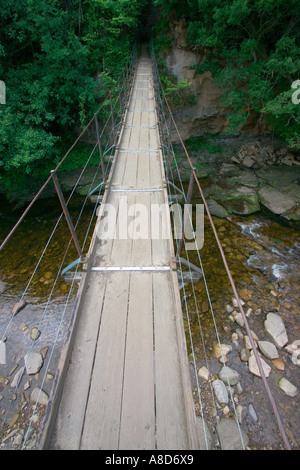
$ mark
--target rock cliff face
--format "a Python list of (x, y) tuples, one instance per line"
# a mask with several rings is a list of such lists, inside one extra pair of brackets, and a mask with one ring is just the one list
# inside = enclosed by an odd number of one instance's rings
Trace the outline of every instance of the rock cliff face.
[[(172, 47), (166, 51), (165, 59), (168, 71), (172, 75), (178, 80), (186, 79), (190, 82), (189, 91), (193, 96), (195, 103), (191, 104), (182, 105), (175, 110), (175, 117), (184, 139), (194, 136), (199, 136), (207, 134), (221, 134), (225, 132), (228, 126), (227, 117), (228, 111), (225, 107), (221, 99), (226, 90), (220, 88), (217, 84), (213, 82), (211, 74), (207, 72), (203, 74), (197, 74), (189, 67), (203, 62), (205, 55), (202, 55), (190, 49), (186, 44), (185, 40), (187, 27), (187, 23), (183, 20), (175, 21), (171, 24), (172, 38)], [(241, 134), (255, 136), (266, 132), (266, 126), (258, 118), (258, 116), (253, 114), (249, 118), (247, 123), (241, 131)]]

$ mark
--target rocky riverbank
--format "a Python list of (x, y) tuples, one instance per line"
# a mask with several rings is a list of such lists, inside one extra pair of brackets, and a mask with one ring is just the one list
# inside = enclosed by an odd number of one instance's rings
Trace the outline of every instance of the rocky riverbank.
[[(212, 367), (212, 371), (205, 364), (198, 369), (198, 380), (200, 384), (201, 390), (208, 390), (208, 384), (212, 387), (214, 394), (213, 400), (205, 406), (207, 417), (207, 405), (210, 409), (210, 414), (217, 416), (217, 425), (210, 427), (206, 422), (206, 430), (201, 434), (209, 437), (210, 447), (219, 447), (225, 450), (240, 450), (253, 447), (249, 447), (249, 438), (245, 428), (238, 426), (244, 424), (247, 418), (255, 425), (259, 425), (264, 419), (260, 409), (256, 407), (255, 401), (246, 403), (244, 390), (247, 380), (244, 369), (248, 367), (248, 372), (257, 378), (261, 376), (253, 351), (249, 337), (246, 333), (244, 321), (240, 313), (236, 311), (237, 305), (236, 301), (233, 297), (231, 304), (227, 304), (226, 309), (233, 326), (230, 343), (214, 343), (214, 356), (220, 364), (218, 372), (216, 374), (216, 363)], [(271, 312), (266, 315), (264, 323), (263, 339), (260, 340), (255, 332), (251, 331), (254, 341), (260, 357), (262, 367), (266, 378), (271, 374), (272, 368), (277, 371), (276, 384), (286, 396), (294, 398), (298, 395), (299, 389), (284, 376), (287, 361), (291, 361), (295, 366), (300, 366), (299, 353), (300, 355), (299, 342), (289, 343), (288, 335), (281, 314)], [(251, 292), (244, 289), (244, 298), (251, 299)], [(252, 309), (248, 307), (246, 316), (249, 318), (253, 313)], [(227, 363), (233, 363), (232, 368)], [(241, 300), (244, 305), (247, 301)], [(285, 356), (284, 361), (280, 357)]]
[[(199, 138), (188, 141), (187, 145), (189, 153), (203, 187), (204, 194), (207, 200), (211, 214), (223, 218), (228, 218), (231, 214), (244, 215), (249, 215), (263, 210), (276, 217), (280, 217), (282, 221), (299, 224), (300, 220), (300, 162), (297, 157), (278, 144), (271, 144), (269, 139), (252, 140), (245, 142), (245, 139), (227, 139), (221, 138), (207, 139)], [(180, 151), (175, 151), (182, 181), (188, 181), (190, 174), (190, 166), (185, 157)]]
[[(248, 167), (241, 162), (239, 151), (248, 142), (232, 139), (215, 140), (188, 142), (190, 153), (210, 205), (218, 204), (225, 212), (214, 219), (231, 271), (242, 299), (259, 352), (269, 371), (267, 379), (273, 393), (293, 448), (300, 448), (298, 402), (299, 394), (294, 395), (299, 388), (299, 366), (297, 362), (300, 333), (298, 320), (300, 296), (299, 232), (294, 225), (283, 225), (277, 221), (287, 220), (280, 213), (276, 220), (265, 216), (259, 201), (259, 211), (240, 215), (229, 208), (235, 199), (218, 200), (210, 189), (214, 185), (222, 190), (228, 188), (233, 191), (242, 186), (258, 191), (263, 182), (258, 175), (262, 172), (272, 172), (276, 167), (291, 178), (298, 170), (297, 162), (290, 166), (281, 161), (287, 154), (278, 154), (279, 148), (275, 147), (275, 161), (256, 163)], [(263, 387), (261, 378), (257, 375), (250, 343), (234, 301), (207, 219), (205, 223), (205, 241), (201, 254), (214, 309), (222, 350), (218, 346), (204, 287), (199, 281), (195, 288), (202, 329), (200, 334), (191, 285), (185, 286), (183, 312), (186, 302), (192, 311), (191, 324), (197, 368), (196, 372), (200, 387), (204, 419), (204, 428), (197, 390), (194, 386), (195, 402), (202, 447), (206, 447), (205, 439), (212, 448), (241, 448), (241, 433), (246, 449), (279, 449), (282, 445)], [(15, 315), (12, 329), (7, 335), (7, 365), (0, 375), (0, 400), (2, 433), (0, 439), (0, 449), (34, 448), (55, 374), (54, 364), (46, 373), (55, 330), (53, 323), (59, 325), (64, 303), (62, 298), (55, 299), (48, 315), (42, 316), (43, 305), (53, 282), (53, 273), (58, 269), (62, 254), (63, 244), (61, 235), (53, 247), (43, 271), (38, 275), (29, 299), (23, 309)], [(19, 290), (25, 286), (37, 255), (37, 244), (45, 238), (43, 233), (55, 221), (61, 210), (59, 204), (52, 217), (49, 210), (58, 198), (53, 199), (45, 210), (45, 201), (41, 202), (40, 209), (28, 223), (27, 228), (21, 227), (18, 240), (2, 260), (0, 289), (1, 303), (0, 322), (5, 330), (15, 304), (20, 299)], [(274, 315), (282, 321), (288, 341), (283, 347), (279, 345), (266, 327)], [(190, 173), (182, 155), (176, 149), (181, 175), (187, 181)], [(5, 236), (13, 222), (9, 213), (6, 227), (2, 216), (1, 227)], [(76, 178), (76, 173), (66, 175), (65, 188), (72, 186), (72, 178)], [(66, 293), (63, 281), (58, 287), (58, 297)], [(224, 362), (231, 382), (238, 378), (236, 385), (228, 384), (224, 368)], [(63, 223), (65, 242), (70, 238), (67, 227)], [(30, 350), (36, 354), (28, 358), (37, 362), (24, 361)], [(36, 406), (30, 401), (38, 397), (44, 400)], [(269, 146), (271, 142), (259, 141), (262, 148)], [(205, 362), (202, 333), (208, 358)], [(82, 223), (84, 229), (89, 220), (89, 213)], [(245, 179), (237, 184), (234, 179), (241, 176)], [(196, 378), (192, 367), (191, 372), (194, 385)], [(25, 256), (25, 268), (19, 261)], [(220, 388), (224, 394), (223, 399), (218, 395)], [(197, 256), (190, 261), (198, 265)], [(189, 342), (189, 332), (185, 321), (187, 336)], [(89, 177), (82, 189), (89, 185)], [(11, 386), (18, 382), (18, 389)], [(235, 412), (231, 399), (231, 393), (235, 406)], [(297, 178), (295, 187), (300, 186)]]

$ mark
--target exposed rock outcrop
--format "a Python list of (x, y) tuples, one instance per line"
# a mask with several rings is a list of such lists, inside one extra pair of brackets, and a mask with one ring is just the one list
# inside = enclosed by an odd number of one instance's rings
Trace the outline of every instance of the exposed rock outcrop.
[[(169, 73), (179, 81), (187, 78), (190, 84), (187, 93), (194, 99), (188, 100), (186, 104), (182, 104), (176, 109), (175, 114), (176, 121), (181, 132), (183, 140), (195, 135), (214, 134), (220, 134), (226, 132), (228, 125), (228, 111), (221, 99), (226, 90), (222, 89), (213, 80), (210, 72), (206, 72), (202, 74), (196, 73), (191, 67), (202, 63), (205, 59), (205, 52), (200, 53), (188, 47), (185, 41), (187, 28), (187, 22), (183, 19), (175, 20), (174, 18), (170, 26), (172, 34), (172, 47), (164, 51), (164, 58)], [(249, 117), (245, 126), (241, 129), (241, 133), (249, 135), (255, 135), (267, 132), (267, 128), (260, 116), (253, 113)]]

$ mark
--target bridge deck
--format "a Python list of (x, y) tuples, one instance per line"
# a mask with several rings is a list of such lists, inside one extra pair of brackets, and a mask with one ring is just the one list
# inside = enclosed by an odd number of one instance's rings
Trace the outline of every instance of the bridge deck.
[[(61, 397), (53, 423), (48, 430), (48, 447), (54, 449), (192, 449), (198, 446), (185, 340), (176, 271), (172, 270), (173, 244), (171, 235), (167, 193), (164, 183), (164, 173), (156, 119), (151, 62), (147, 57), (141, 57), (138, 64), (129, 107), (119, 143), (119, 150), (113, 166), (103, 202), (111, 205), (111, 212), (116, 214), (116, 224), (109, 224), (102, 209), (99, 214), (95, 230), (90, 262), (77, 312), (78, 319), (72, 342), (72, 350), (63, 382)], [(114, 226), (114, 236), (105, 238), (105, 229)], [(156, 229), (163, 227), (168, 236), (156, 236)], [(161, 204), (162, 211), (155, 211)], [(128, 218), (119, 217), (127, 213)]]

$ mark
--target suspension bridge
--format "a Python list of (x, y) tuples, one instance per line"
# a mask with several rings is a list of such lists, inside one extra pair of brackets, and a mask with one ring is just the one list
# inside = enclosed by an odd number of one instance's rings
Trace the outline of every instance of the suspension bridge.
[[(245, 324), (273, 412), (286, 447), (289, 446), (275, 402), (269, 389), (246, 316), (228, 267), (224, 253), (194, 168), (186, 150), (162, 89), (153, 51), (150, 58), (144, 46), (139, 57), (135, 54), (126, 67), (114, 95), (108, 97), (110, 112), (106, 122), (100, 125), (97, 112), (75, 143), (94, 124), (96, 141), (90, 156), (99, 151), (99, 166), (87, 197), (95, 199), (95, 226), (89, 247), (86, 252), (86, 240), (80, 245), (68, 208), (59, 182), (58, 171), (70, 149), (42, 187), (0, 247), (3, 248), (36, 200), (52, 180), (62, 206), (61, 219), (65, 218), (79, 257), (65, 268), (63, 259), (58, 274), (73, 286), (79, 284), (75, 303), (56, 373), (37, 447), (43, 449), (198, 449), (208, 447), (204, 429), (201, 443), (193, 398), (183, 317), (180, 289), (188, 280), (193, 284), (206, 277), (199, 257), (199, 267), (191, 263), (187, 257), (180, 256), (188, 222), (193, 230), (192, 214), (187, 210), (180, 219), (180, 229), (176, 247), (174, 243), (174, 215), (169, 210), (170, 200), (180, 196), (189, 207), (194, 186), (201, 194), (231, 285)], [(191, 174), (187, 191), (171, 177), (176, 161), (171, 142), (171, 130), (176, 132), (190, 164)], [(26, 296), (27, 286), (20, 300)], [(87, 161), (80, 177), (88, 165)], [(201, 394), (198, 382), (199, 399)]]

